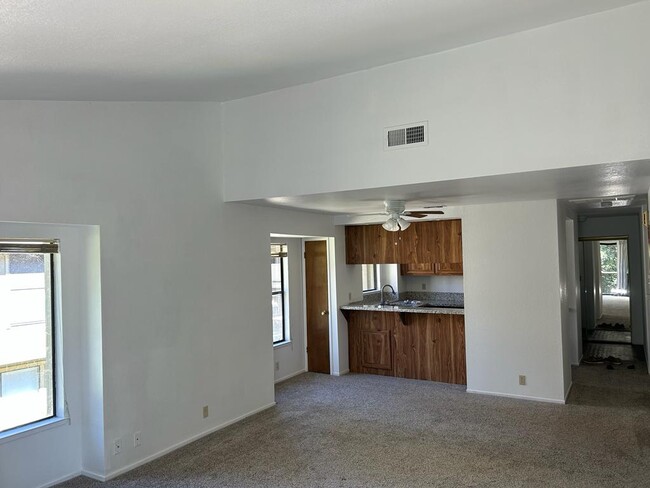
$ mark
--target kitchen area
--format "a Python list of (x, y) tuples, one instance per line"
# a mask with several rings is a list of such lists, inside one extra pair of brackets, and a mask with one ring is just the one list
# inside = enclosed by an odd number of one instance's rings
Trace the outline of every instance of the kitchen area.
[(460, 219), (411, 222), (405, 226), (390, 230), (380, 224), (346, 226), (346, 264), (351, 265), (363, 265), (365, 273), (372, 269), (372, 277), (363, 280), (371, 283), (372, 288), (364, 292), (362, 301), (352, 302), (340, 308), (348, 323), (350, 372), (381, 375), (466, 385), (466, 369), (462, 242), (462, 224)]

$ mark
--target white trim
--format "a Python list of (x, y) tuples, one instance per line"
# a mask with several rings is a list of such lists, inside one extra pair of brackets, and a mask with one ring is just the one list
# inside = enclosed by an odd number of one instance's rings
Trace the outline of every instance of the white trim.
[(35, 488), (46, 488), (51, 487), (64, 482), (70, 480), (83, 474), (82, 470), (76, 472), (72, 473), (59, 478), (53, 481), (46, 482), (45, 484), (39, 485)]
[(233, 419), (225, 422), (182, 441), (146, 457), (136, 462), (113, 471), (105, 475), (101, 481), (107, 481), (134, 469), (180, 448), (210, 434), (223, 429), (244, 419), (263, 411), (276, 405), (276, 402), (272, 402)]
[(535, 401), (548, 403), (559, 404), (565, 404), (565, 400), (561, 399), (553, 399), (549, 398), (528, 396), (522, 395), (502, 393), (484, 391), (468, 389), (466, 391), (469, 393), (500, 397), (510, 398), (531, 401)]
[(83, 469), (82, 470), (80, 474), (80, 475), (85, 476), (92, 479), (103, 482), (107, 481), (107, 480), (106, 476), (99, 474), (89, 470)]
[(333, 375), (336, 376), (343, 376), (349, 373), (350, 371), (351, 370), (347, 369), (346, 370), (338, 372), (334, 372)]
[(273, 381), (276, 384), (307, 372), (307, 368), (300, 370), (277, 379)]
[(573, 386), (573, 383), (572, 380), (565, 394), (564, 401), (564, 403), (566, 403), (569, 395)]
[(70, 425), (70, 419), (67, 417), (53, 417), (38, 421), (6, 431), (0, 434), (0, 445), (44, 431), (64, 425)]
[(292, 341), (290, 340), (286, 340), (281, 342), (275, 343), (273, 345), (273, 349), (278, 348), (292, 344)]

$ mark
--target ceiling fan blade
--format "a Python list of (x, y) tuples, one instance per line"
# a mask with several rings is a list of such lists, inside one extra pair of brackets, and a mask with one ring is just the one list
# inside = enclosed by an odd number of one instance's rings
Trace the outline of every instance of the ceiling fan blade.
[(408, 212), (404, 212), (404, 215), (417, 218), (421, 218), (425, 217), (429, 215), (441, 215), (445, 213), (442, 211), (406, 211)]

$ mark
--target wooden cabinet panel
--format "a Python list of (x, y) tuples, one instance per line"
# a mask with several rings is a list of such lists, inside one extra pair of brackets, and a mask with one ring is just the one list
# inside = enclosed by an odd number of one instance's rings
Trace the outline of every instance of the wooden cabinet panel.
[(466, 384), (466, 366), (463, 316), (459, 315), (427, 314), (411, 314), (408, 321), (408, 325), (396, 324), (394, 335), (394, 372), (397, 377), (435, 381), (458, 384)]
[(406, 275), (463, 275), (462, 256), (462, 229), (460, 220), (421, 222), (412, 224), (407, 231), (412, 228), (416, 229), (408, 236), (407, 245), (403, 247), (401, 274)]
[(460, 220), (413, 222), (406, 231), (396, 232), (388, 232), (380, 225), (346, 226), (346, 264), (376, 264), (403, 263), (402, 274), (427, 275), (451, 275), (462, 274), (462, 229)]
[(392, 370), (391, 349), (391, 333), (389, 330), (379, 331), (369, 331), (361, 330), (361, 352), (362, 356), (360, 365), (364, 368), (374, 368), (388, 370)]
[(406, 313), (407, 325), (401, 322), (398, 313), (378, 312), (349, 311), (349, 338), (350, 372), (376, 374), (460, 384), (466, 384), (466, 370), (464, 320), (463, 315), (425, 314)]
[(460, 220), (448, 220), (446, 221), (437, 221), (435, 231), (435, 251), (434, 262), (439, 264), (436, 271), (437, 274), (462, 274), (462, 229)]
[(367, 230), (365, 237), (367, 248), (372, 250), (370, 263), (375, 264), (382, 264), (399, 263), (399, 237), (397, 232), (391, 232), (387, 231), (380, 225), (366, 226)]
[(393, 376), (391, 337), (397, 315), (393, 313), (375, 312), (351, 311), (348, 318), (350, 372), (386, 375)]
[(419, 263), (415, 264), (404, 264), (400, 265), (400, 271), (402, 275), (423, 275), (428, 276), (436, 274), (435, 269), (435, 263)]
[(463, 263), (436, 263), (435, 270), (434, 274), (439, 275), (463, 275)]
[(346, 264), (366, 264), (366, 250), (364, 226), (345, 226)]
[(435, 222), (414, 222), (404, 231), (398, 233), (402, 239), (399, 244), (400, 250), (400, 263), (409, 264), (413, 264), (434, 263), (435, 233)]

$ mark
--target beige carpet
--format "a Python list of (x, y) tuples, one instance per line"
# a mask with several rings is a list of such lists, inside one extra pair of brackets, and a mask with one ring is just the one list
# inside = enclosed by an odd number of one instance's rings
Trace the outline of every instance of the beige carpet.
[(429, 382), (365, 375), (329, 376), (306, 373), (277, 387), (277, 406), (196, 442), (105, 484), (80, 477), (59, 486), (72, 488), (101, 487), (118, 488), (151, 487), (456, 487), (648, 487), (650, 468), (650, 377), (642, 369), (630, 370), (582, 366), (575, 371), (574, 385), (568, 406), (468, 394), (463, 388)]
[(598, 324), (603, 323), (623, 323), (626, 328), (630, 329), (630, 312), (629, 297), (620, 296), (602, 295), (602, 306), (601, 310), (602, 316), (598, 321)]

